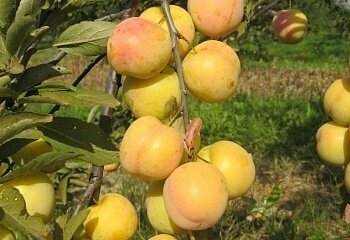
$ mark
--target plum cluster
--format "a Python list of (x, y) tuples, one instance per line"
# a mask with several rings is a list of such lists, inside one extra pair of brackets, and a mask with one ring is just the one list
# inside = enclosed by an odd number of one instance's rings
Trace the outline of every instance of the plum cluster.
[(317, 148), (317, 152), (319, 157), (325, 164), (340, 167), (346, 167), (345, 172), (344, 183), (346, 188), (350, 193), (350, 168), (349, 164), (350, 158), (350, 134), (349, 130), (350, 120), (350, 114), (349, 110), (350, 102), (350, 77), (345, 77), (334, 81), (328, 88), (325, 93), (323, 101), (324, 112), (333, 120), (327, 123), (326, 123), (319, 128), (316, 134)]
[[(137, 118), (126, 131), (120, 146), (120, 163), (125, 172), (136, 178), (150, 182), (145, 204), (149, 222), (160, 234), (150, 239), (175, 239), (174, 235), (190, 231), (203, 230), (214, 226), (222, 217), (230, 200), (235, 199), (247, 193), (255, 178), (255, 167), (251, 155), (242, 147), (232, 141), (220, 141), (200, 149), (200, 134), (194, 136), (194, 150), (186, 145), (184, 121), (176, 115), (182, 103), (182, 95), (178, 75), (174, 69), (174, 58), (169, 29), (161, 7), (152, 7), (144, 11), (140, 16), (127, 19), (118, 24), (108, 40), (107, 51), (108, 61), (115, 71), (123, 76), (123, 99), (133, 114)], [(213, 0), (189, 0), (187, 10), (171, 4), (170, 10), (174, 23), (179, 33), (178, 39), (179, 51), (181, 58), (185, 84), (190, 93), (199, 100), (211, 103), (223, 102), (234, 94), (241, 70), (240, 61), (234, 50), (223, 42), (216, 40), (205, 41), (193, 47), (196, 29), (215, 40), (234, 31), (242, 21), (244, 10), (244, 0), (225, 0), (218, 4)], [(93, 240), (109, 240), (130, 239), (136, 231), (138, 223), (137, 212), (128, 200), (118, 194), (107, 194), (95, 205), (84, 223), (82, 234)], [(191, 150), (196, 152), (190, 162), (188, 155)]]

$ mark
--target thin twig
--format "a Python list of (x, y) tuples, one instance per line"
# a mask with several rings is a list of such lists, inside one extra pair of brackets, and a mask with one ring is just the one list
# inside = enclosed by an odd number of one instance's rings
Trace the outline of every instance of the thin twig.
[[(106, 55), (104, 54), (99, 56), (84, 69), (84, 70), (71, 85), (75, 87), (79, 85), (79, 84), (84, 78), (92, 69), (95, 65), (101, 61)], [(60, 105), (58, 104), (57, 104), (50, 110), (49, 114), (53, 114), (60, 109)]]
[(184, 80), (182, 65), (181, 57), (180, 56), (178, 43), (177, 39), (180, 34), (178, 32), (176, 28), (170, 12), (170, 8), (169, 3), (167, 0), (162, 0), (162, 7), (169, 29), (173, 50), (175, 60), (176, 70), (179, 79), (181, 90), (181, 103), (185, 129), (187, 129), (187, 127), (189, 123), (189, 115), (187, 98), (188, 92), (187, 92)]
[[(247, 31), (251, 25), (251, 23), (255, 21), (257, 18), (265, 13), (276, 6), (277, 5), (286, 0), (277, 0), (269, 4), (253, 15), (251, 17), (245, 21), (247, 27), (246, 31), (247, 33)], [(223, 41), (233, 34), (235, 31), (236, 33), (236, 28), (235, 30), (231, 32), (220, 38), (219, 37), (219, 41)]]
[(284, 1), (285, 0), (277, 0), (269, 4), (265, 7), (256, 13), (247, 20), (247, 25), (248, 25), (256, 19), (261, 15), (265, 13), (276, 6), (277, 5)]
[(103, 167), (92, 167), (92, 169), (89, 178), (89, 183), (82, 197), (74, 210), (73, 215), (72, 213), (73, 216), (77, 214), (80, 210), (82, 207), (86, 205), (86, 203), (90, 201), (92, 195), (98, 186), (102, 185), (101, 184), (103, 173)]
[(1, 102), (0, 107), (0, 117), (3, 115), (6, 109), (6, 101), (2, 101), (4, 102)]

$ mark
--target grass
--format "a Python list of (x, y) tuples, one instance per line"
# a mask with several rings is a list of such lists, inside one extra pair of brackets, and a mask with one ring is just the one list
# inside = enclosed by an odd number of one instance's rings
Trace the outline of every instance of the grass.
[[(323, 112), (321, 94), (307, 98), (302, 96), (296, 97), (272, 95), (263, 97), (256, 94), (250, 94), (241, 92), (223, 104), (210, 104), (202, 103), (192, 98), (190, 100), (190, 108), (191, 116), (202, 118), (204, 125), (201, 133), (203, 146), (222, 139), (235, 141), (252, 153), (257, 169), (257, 177), (253, 187), (247, 196), (261, 204), (266, 200), (271, 190), (276, 184), (281, 183), (282, 193), (280, 200), (262, 217), (254, 217), (248, 221), (246, 217), (255, 215), (251, 212), (252, 204), (242, 199), (238, 199), (231, 202), (225, 215), (221, 222), (209, 232), (209, 239), (338, 239), (350, 236), (350, 231), (341, 218), (344, 205), (344, 194), (340, 188), (342, 180), (342, 169), (333, 169), (322, 165), (315, 153), (315, 133), (319, 127), (330, 119)], [(139, 211), (140, 221), (140, 228), (134, 239), (146, 239), (156, 233), (149, 224), (143, 207), (147, 184), (129, 176), (119, 169), (117, 173), (107, 173), (104, 179), (103, 192), (118, 192), (128, 197)], [(69, 116), (74, 115), (82, 119), (86, 119), (90, 109), (62, 108), (59, 112), (59, 116)], [(43, 105), (29, 106), (29, 109), (47, 113), (51, 106)]]
[[(228, 101), (221, 104), (205, 104), (190, 97), (190, 113), (192, 118), (199, 117), (203, 120), (203, 128), (201, 134), (203, 146), (222, 140), (230, 140), (238, 143), (252, 154), (256, 165), (257, 175), (254, 185), (245, 198), (241, 198), (231, 202), (221, 222), (209, 231), (209, 240), (223, 239), (269, 239), (273, 240), (288, 239), (341, 239), (350, 238), (350, 230), (342, 219), (344, 204), (349, 198), (342, 187), (342, 169), (331, 168), (323, 165), (317, 157), (315, 150), (315, 134), (318, 128), (330, 119), (324, 114), (322, 107), (322, 97), (325, 90), (330, 83), (346, 74), (346, 55), (350, 56), (349, 48), (344, 48), (343, 52), (337, 48), (336, 39), (330, 38), (325, 50), (317, 44), (316, 36), (310, 36), (302, 43), (293, 47), (273, 42), (265, 46), (272, 58), (267, 61), (241, 57), (243, 69), (237, 94)], [(120, 169), (114, 173), (107, 173), (104, 179), (102, 192), (118, 192), (128, 197), (139, 211), (140, 223), (139, 229), (134, 239), (145, 240), (156, 233), (149, 224), (143, 206), (148, 184), (129, 176)], [(104, 90), (104, 81), (108, 73), (108, 67), (104, 61), (97, 66), (84, 81), (83, 87)], [(89, 62), (89, 59), (69, 57), (60, 63), (71, 70), (72, 74), (54, 80), (72, 82)], [(281, 197), (263, 216), (256, 216), (252, 211), (253, 206), (252, 201), (256, 201), (256, 205), (262, 205), (267, 199), (271, 190), (280, 183), (282, 188)], [(61, 116), (74, 116), (86, 120), (90, 110), (89, 108), (62, 108), (57, 114)], [(39, 104), (29, 105), (28, 110), (47, 113), (52, 106)], [(112, 136), (119, 139), (120, 133), (118, 128)], [(127, 125), (123, 115), (118, 117), (122, 124)], [(324, 57), (320, 57), (319, 51), (323, 51)], [(47, 57), (46, 52), (39, 57)], [(178, 239), (186, 239), (181, 235)]]

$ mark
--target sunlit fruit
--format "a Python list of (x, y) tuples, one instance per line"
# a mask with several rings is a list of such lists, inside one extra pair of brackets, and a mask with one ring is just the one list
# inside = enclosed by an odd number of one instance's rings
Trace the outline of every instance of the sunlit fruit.
[(211, 37), (218, 38), (227, 34), (234, 31), (238, 27), (242, 20), (244, 13), (244, 0), (222, 0), (219, 2), (216, 0), (188, 0), (187, 8), (193, 19), (196, 29), (206, 35)]
[(92, 206), (89, 214), (85, 220), (83, 224), (86, 232), (89, 237), (93, 240), (122, 240), (131, 239), (137, 229), (138, 223), (138, 216), (136, 210), (130, 201), (122, 195), (114, 193), (110, 193), (102, 196), (96, 205)]
[(154, 77), (146, 80), (142, 80), (131, 77), (129, 77), (124, 81), (123, 90), (125, 102), (137, 119), (142, 116), (153, 116), (162, 121), (169, 120), (177, 110), (181, 100), (181, 94), (179, 80), (176, 73), (173, 71), (170, 73), (161, 73)]
[(116, 170), (117, 170), (120, 164), (119, 162), (117, 163), (113, 163), (105, 165), (104, 166), (104, 171), (107, 172), (112, 172)]
[(350, 166), (348, 163), (345, 169), (344, 178), (344, 185), (347, 191), (350, 193)]
[(54, 187), (49, 177), (43, 173), (38, 172), (30, 175), (23, 176), (11, 181), (7, 182), (3, 186), (12, 186), (19, 190), (23, 197), (25, 201), (27, 211), (30, 215), (39, 217), (46, 223), (52, 219), (55, 208), (56, 207)]
[(221, 218), (226, 208), (228, 200), (228, 196), (225, 179), (222, 173), (215, 167), (209, 164), (201, 162), (190, 162), (180, 166), (166, 179), (163, 191), (163, 196), (166, 210), (171, 220), (178, 226), (187, 230), (202, 230), (214, 226)]
[(45, 153), (52, 152), (53, 148), (47, 143), (42, 139), (38, 139), (38, 140), (32, 142), (26, 145), (10, 157), (16, 162), (16, 164), (22, 165), (41, 155)]
[[(187, 41), (183, 39), (178, 39), (180, 57), (183, 57), (190, 51), (191, 47), (189, 43), (193, 42), (195, 34), (194, 24), (190, 15), (186, 10), (178, 6), (174, 5), (170, 5), (170, 11), (176, 28), (179, 32)], [(163, 28), (169, 32), (169, 28), (161, 7), (152, 7), (145, 10), (139, 17), (147, 19), (161, 25)]]
[(255, 178), (255, 166), (251, 155), (243, 148), (239, 145), (233, 142), (227, 141), (219, 141), (211, 145), (205, 147), (199, 151), (198, 156), (199, 159), (209, 162), (214, 166), (218, 168), (225, 177), (228, 191), (229, 199), (233, 199), (241, 196), (245, 194), (249, 189), (253, 183)]
[(3, 240), (16, 240), (16, 239), (12, 231), (9, 230), (9, 229), (2, 225), (0, 225), (0, 239)]
[(345, 78), (343, 79), (339, 79), (333, 82), (327, 90), (326, 90), (323, 101), (323, 105), (325, 113), (331, 117), (334, 121), (340, 124), (346, 125), (350, 125), (350, 113), (349, 109), (350, 103), (350, 78)]
[(223, 42), (213, 40), (209, 40), (197, 45), (194, 50), (190, 51), (185, 58), (183, 62), (184, 80), (189, 91), (197, 98), (203, 101), (211, 103), (223, 102), (233, 95), (237, 86), (241, 68), (239, 59), (234, 50)]
[(146, 204), (145, 204), (147, 212), (147, 216), (150, 223), (158, 232), (170, 234), (176, 234), (183, 233), (184, 230), (175, 225), (168, 215), (165, 208), (163, 196), (163, 191), (164, 181), (157, 181), (152, 183), (149, 187), (146, 197)]
[(316, 147), (317, 153), (320, 158), (324, 163), (335, 166), (342, 166), (349, 162), (350, 158), (350, 136), (348, 126), (341, 125), (336, 123), (332, 121), (325, 124), (320, 127), (317, 132), (316, 135), (317, 146)]
[(169, 33), (157, 24), (149, 20), (138, 17), (133, 17), (125, 20), (118, 24), (112, 33), (108, 41), (107, 48), (107, 55), (109, 63), (117, 73), (125, 75), (132, 76), (136, 78), (145, 79), (153, 77), (160, 73), (166, 66), (171, 56), (172, 51), (172, 47)]
[(183, 141), (179, 132), (173, 128), (163, 124), (157, 119), (151, 116), (144, 116), (133, 122), (126, 132), (122, 141), (120, 151), (120, 161), (123, 168), (127, 173), (144, 180), (160, 180), (169, 176), (176, 167), (180, 164), (184, 149)]
[(272, 23), (272, 27), (275, 34), (281, 42), (289, 44), (295, 44), (300, 42), (304, 37), (306, 33), (307, 29), (307, 18), (304, 13), (297, 9), (287, 9), (289, 10), (284, 10), (277, 12), (273, 19)]
[(170, 235), (164, 234), (161, 234), (154, 236), (148, 239), (151, 240), (176, 240), (176, 238)]

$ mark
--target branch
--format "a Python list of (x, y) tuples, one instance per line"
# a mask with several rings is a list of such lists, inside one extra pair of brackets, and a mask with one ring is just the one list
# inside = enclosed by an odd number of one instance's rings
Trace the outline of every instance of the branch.
[(188, 92), (187, 92), (184, 80), (181, 58), (179, 52), (179, 48), (177, 39), (180, 35), (176, 28), (170, 12), (169, 2), (166, 0), (162, 0), (162, 8), (168, 25), (171, 39), (172, 43), (173, 51), (175, 60), (176, 70), (179, 79), (181, 90), (181, 103), (185, 129), (187, 129), (187, 127), (189, 123), (189, 115), (187, 98)]
[(6, 101), (2, 101), (4, 102), (1, 102), (0, 107), (0, 117), (3, 115), (6, 109)]
[[(77, 78), (71, 85), (75, 87), (79, 85), (79, 84), (84, 78), (92, 69), (95, 65), (101, 61), (106, 55), (104, 55), (106, 54), (98, 56), (92, 63), (91, 62)], [(60, 105), (56, 104), (50, 111), (49, 114), (53, 114), (60, 109)]]

